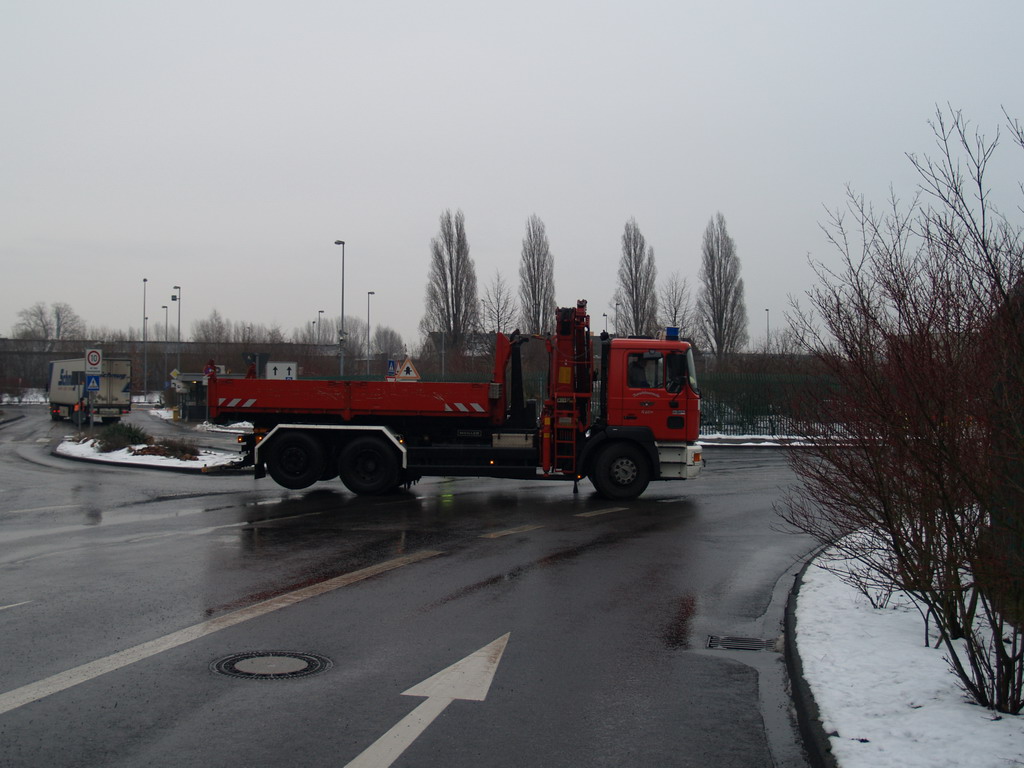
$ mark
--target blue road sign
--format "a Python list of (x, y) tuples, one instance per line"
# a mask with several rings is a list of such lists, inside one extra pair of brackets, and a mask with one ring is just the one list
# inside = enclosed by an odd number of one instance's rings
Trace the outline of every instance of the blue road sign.
[(100, 389), (100, 377), (97, 375), (86, 375), (86, 391), (91, 392), (98, 392)]

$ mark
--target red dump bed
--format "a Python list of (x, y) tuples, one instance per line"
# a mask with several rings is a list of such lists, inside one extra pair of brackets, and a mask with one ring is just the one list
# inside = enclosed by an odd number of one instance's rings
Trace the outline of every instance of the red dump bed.
[(216, 421), (260, 421), (287, 422), (289, 415), (308, 422), (310, 416), (327, 417), (328, 421), (348, 422), (366, 417), (431, 417), (478, 418), (498, 425), (504, 420), (505, 404), (501, 385), (497, 383), (399, 382), (323, 380), (283, 380), (218, 378), (209, 380), (208, 395), (210, 419)]

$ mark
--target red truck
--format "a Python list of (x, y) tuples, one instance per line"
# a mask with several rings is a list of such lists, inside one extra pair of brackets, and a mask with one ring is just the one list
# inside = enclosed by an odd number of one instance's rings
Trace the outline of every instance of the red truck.
[(554, 334), (544, 338), (549, 359), (548, 384), (538, 419), (535, 402), (524, 400), (520, 347), (529, 336), (497, 334), (493, 375), (488, 383), (404, 381), (292, 380), (210, 377), (207, 394), (211, 420), (219, 423), (252, 422), (254, 434), (243, 437), (243, 464), (253, 464), (256, 477), (270, 476), (283, 487), (298, 489), (338, 477), (355, 494), (382, 494), (426, 476), (462, 476), (573, 480), (590, 479), (600, 496), (617, 500), (637, 498), (652, 480), (695, 479), (704, 467), (699, 439), (700, 406), (691, 344), (668, 333), (664, 339), (600, 337), (601, 355), (596, 367), (585, 300), (575, 307), (558, 309)]

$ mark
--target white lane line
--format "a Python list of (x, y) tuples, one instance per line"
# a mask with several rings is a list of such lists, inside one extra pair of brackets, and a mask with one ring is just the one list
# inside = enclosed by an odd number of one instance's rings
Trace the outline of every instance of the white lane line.
[(25, 605), (33, 601), (22, 601), (22, 602), (1, 606), (0, 607), (0, 611)]
[(575, 514), (574, 516), (583, 518), (599, 516), (602, 515), (620, 511), (627, 509), (626, 507), (615, 507), (609, 508)]
[(74, 509), (83, 506), (79, 504), (67, 504), (65, 505), (59, 505), (10, 510), (4, 514), (20, 514), (38, 512), (45, 512), (69, 509)]
[(480, 538), (490, 539), (494, 539), (506, 536), (538, 529), (543, 528), (543, 525), (525, 525), (519, 527), (481, 535)]
[(326, 593), (385, 572), (442, 554), (438, 551), (425, 550), (420, 552), (387, 561), (273, 598), (170, 634), (21, 687), (0, 695), (0, 715), (58, 692), (216, 632)]

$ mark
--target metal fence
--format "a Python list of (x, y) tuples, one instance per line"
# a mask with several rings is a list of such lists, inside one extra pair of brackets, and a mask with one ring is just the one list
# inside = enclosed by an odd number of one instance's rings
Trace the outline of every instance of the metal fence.
[(749, 373), (705, 373), (700, 377), (701, 403), (701, 434), (777, 436), (792, 435), (800, 401), (808, 397), (819, 402), (827, 397), (834, 385), (829, 377), (790, 374)]

